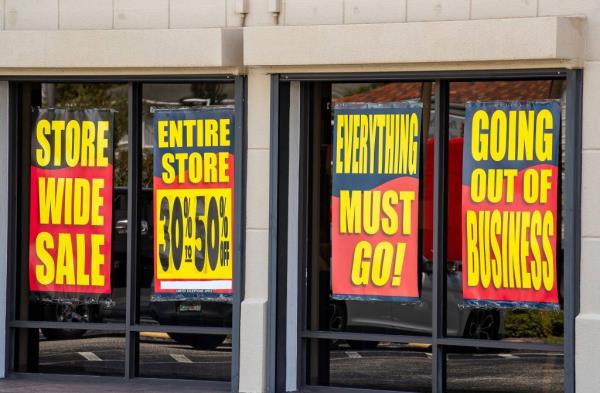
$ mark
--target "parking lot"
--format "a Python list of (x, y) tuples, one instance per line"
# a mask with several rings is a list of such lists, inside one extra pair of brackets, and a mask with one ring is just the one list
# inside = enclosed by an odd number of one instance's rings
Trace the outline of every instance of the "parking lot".
[[(563, 363), (562, 354), (526, 351), (489, 351), (476, 350), (469, 352), (464, 351), (449, 354), (447, 358), (448, 392), (502, 393), (563, 392)], [(337, 386), (360, 387), (382, 389), (427, 392), (431, 392), (431, 352), (427, 347), (415, 348), (409, 345), (382, 343), (374, 350), (359, 351), (341, 348), (331, 352), (330, 367), (330, 383)]]
[[(226, 381), (230, 379), (231, 357), (231, 343), (227, 338), (224, 343), (214, 350), (198, 350), (186, 345), (179, 344), (173, 340), (165, 333), (141, 333), (140, 340), (140, 375), (144, 377), (178, 378), (185, 379), (207, 379), (219, 381)], [(39, 346), (39, 371), (47, 373), (89, 374), (90, 373), (103, 375), (122, 376), (124, 371), (125, 339), (123, 335), (117, 335), (95, 334), (91, 331), (80, 339), (70, 340), (50, 340), (40, 339)]]
[[(468, 352), (464, 351), (448, 354), (448, 390), (452, 392), (509, 393), (542, 392), (546, 393), (561, 392), (563, 388), (562, 354), (558, 354), (530, 351), (501, 351), (481, 350)], [(368, 350), (354, 350), (342, 342), (331, 347), (329, 353), (329, 380), (330, 385), (348, 387), (367, 387), (377, 389), (395, 389), (420, 392), (431, 392), (431, 355), (429, 347), (381, 342), (377, 348)], [(225, 380), (230, 379), (231, 355), (231, 345), (228, 339), (215, 350), (200, 350), (176, 343), (163, 333), (142, 333), (140, 347), (140, 375), (146, 377)], [(95, 334), (91, 332), (80, 339), (70, 340), (46, 340), (42, 338), (39, 343), (39, 371), (44, 373), (77, 374), (123, 375), (125, 339), (122, 335)], [(16, 388), (10, 380), (0, 384), (0, 392), (9, 392), (8, 388)], [(144, 384), (143, 380), (137, 380), (136, 384), (125, 384), (124, 388), (133, 389)], [(162, 391), (159, 385), (153, 385), (152, 389)], [(89, 392), (102, 391), (93, 386)], [(38, 392), (30, 389), (26, 392)]]

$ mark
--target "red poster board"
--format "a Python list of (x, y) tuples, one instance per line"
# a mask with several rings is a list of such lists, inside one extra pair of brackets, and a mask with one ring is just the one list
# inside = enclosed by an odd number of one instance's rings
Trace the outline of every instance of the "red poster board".
[(557, 239), (560, 235), (558, 206), (560, 138), (560, 103), (556, 101), (535, 101), (526, 103), (512, 102), (467, 102), (464, 145), (462, 205), (462, 261), (464, 303), (468, 305), (499, 307), (544, 308), (559, 309), (557, 263)]
[(337, 104), (334, 110), (331, 225), (332, 253), (332, 295), (333, 299), (416, 301), (419, 297), (419, 278), (418, 269), (419, 247), (419, 184), (421, 144), (421, 104), (415, 102), (382, 104)]
[(30, 188), (29, 287), (31, 292), (50, 292), (54, 297), (61, 298), (66, 294), (110, 294), (113, 167), (113, 113), (109, 110), (90, 109), (82, 110), (60, 109), (36, 109), (33, 113), (34, 124), (32, 130)]

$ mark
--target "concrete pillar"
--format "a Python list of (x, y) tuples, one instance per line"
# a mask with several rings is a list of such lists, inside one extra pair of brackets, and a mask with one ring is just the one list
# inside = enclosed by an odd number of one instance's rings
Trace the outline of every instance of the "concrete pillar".
[(247, 112), (248, 136), (247, 168), (246, 221), (245, 295), (241, 307), (240, 348), (240, 392), (256, 393), (266, 391), (266, 346), (268, 283), (269, 195), (269, 156), (270, 134), (270, 75), (260, 70), (251, 69), (248, 73), (248, 108)]
[(582, 183), (581, 197), (582, 201), (582, 221), (580, 293), (580, 314), (576, 319), (576, 384), (577, 392), (597, 392), (600, 385), (600, 375), (597, 371), (597, 365), (600, 358), (600, 286), (598, 282), (600, 275), (600, 210), (597, 206), (600, 195), (600, 178), (598, 174), (600, 163), (600, 113), (597, 108), (600, 104), (600, 62), (586, 62), (584, 68), (583, 104)]

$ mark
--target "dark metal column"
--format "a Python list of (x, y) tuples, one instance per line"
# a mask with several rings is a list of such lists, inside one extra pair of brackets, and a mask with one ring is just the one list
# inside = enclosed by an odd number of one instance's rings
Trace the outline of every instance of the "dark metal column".
[(231, 383), (231, 391), (236, 393), (239, 389), (240, 355), (240, 328), (241, 302), (244, 292), (244, 283), (243, 274), (245, 263), (245, 231), (246, 223), (245, 219), (246, 177), (246, 148), (247, 144), (246, 125), (246, 78), (238, 75), (235, 80), (235, 123), (234, 146), (235, 167), (234, 182), (235, 186), (234, 195), (234, 217), (235, 222), (234, 235), (234, 243), (233, 289), (232, 332), (232, 360)]
[(565, 392), (570, 393), (575, 392), (575, 318), (579, 312), (579, 275), (581, 230), (580, 226), (581, 206), (581, 153), (582, 149), (581, 132), (582, 94), (583, 74), (582, 70), (568, 70), (567, 74), (566, 123), (566, 142), (564, 160), (565, 166), (563, 194), (565, 199), (563, 215), (564, 221), (564, 275), (563, 279), (564, 295), (564, 384)]
[(18, 125), (20, 122), (20, 113), (19, 108), (21, 101), (21, 93), (20, 84), (13, 82), (9, 82), (9, 135), (8, 158), (9, 162), (8, 179), (9, 183), (8, 196), (8, 217), (9, 219), (7, 233), (7, 288), (6, 297), (7, 301), (6, 330), (6, 339), (5, 343), (6, 353), (5, 372), (8, 373), (15, 370), (15, 359), (16, 353), (15, 342), (17, 335), (17, 331), (10, 326), (10, 322), (17, 319), (16, 315), (16, 293), (18, 253), (18, 232), (19, 192), (18, 179), (20, 178), (19, 159), (19, 140)]
[(137, 267), (138, 263), (140, 235), (140, 207), (138, 203), (141, 197), (142, 157), (141, 145), (142, 131), (142, 87), (140, 82), (129, 82), (128, 144), (128, 198), (127, 202), (128, 210), (127, 247), (127, 277), (126, 314), (126, 341), (125, 364), (125, 378), (133, 378), (137, 376), (139, 371), (139, 332), (131, 330), (132, 326), (139, 322), (139, 295)]
[(438, 339), (443, 338), (446, 332), (446, 234), (447, 202), (446, 198), (447, 192), (447, 169), (449, 101), (449, 81), (437, 80), (435, 96), (436, 122), (434, 134), (434, 185), (433, 260), (432, 297), (432, 330), (433, 334), (432, 359), (433, 374), (432, 379), (432, 391), (440, 393), (444, 392), (446, 385), (446, 353), (445, 348), (439, 344)]
[(271, 105), (270, 128), (270, 158), (269, 181), (269, 239), (268, 262), (269, 267), (268, 274), (268, 280), (269, 286), (268, 290), (267, 317), (267, 337), (266, 354), (267, 368), (266, 372), (267, 378), (266, 384), (267, 392), (271, 393), (275, 392), (276, 386), (276, 366), (277, 330), (276, 332), (277, 304), (276, 298), (277, 292), (277, 274), (278, 236), (278, 197), (277, 193), (278, 187), (279, 138), (278, 128), (279, 122), (279, 75), (276, 74), (271, 76)]

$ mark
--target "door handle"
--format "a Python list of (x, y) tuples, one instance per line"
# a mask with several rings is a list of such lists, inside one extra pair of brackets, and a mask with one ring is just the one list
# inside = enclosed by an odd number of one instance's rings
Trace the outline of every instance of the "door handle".
[[(119, 235), (127, 234), (128, 222), (127, 218), (123, 220), (118, 220), (115, 225), (115, 230)], [(140, 234), (143, 235), (147, 235), (149, 232), (149, 226), (147, 221), (143, 219), (142, 219), (140, 223)]]

